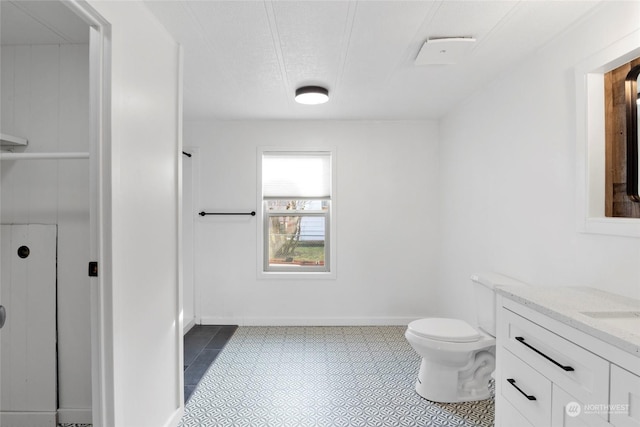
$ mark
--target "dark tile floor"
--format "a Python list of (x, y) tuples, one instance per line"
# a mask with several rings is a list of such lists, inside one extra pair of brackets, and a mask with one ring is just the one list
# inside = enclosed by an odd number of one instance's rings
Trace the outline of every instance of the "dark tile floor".
[(202, 377), (224, 347), (227, 342), (237, 329), (237, 325), (195, 325), (184, 337), (184, 394), (185, 402), (188, 400)]

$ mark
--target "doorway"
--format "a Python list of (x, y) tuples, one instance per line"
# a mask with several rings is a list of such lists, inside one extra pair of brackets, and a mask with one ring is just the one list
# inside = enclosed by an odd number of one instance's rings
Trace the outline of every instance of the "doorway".
[[(96, 158), (88, 153), (96, 152), (92, 98), (91, 25), (78, 15), (79, 6), (57, 1), (2, 1), (2, 25), (0, 38), (2, 42), (2, 120), (0, 126), (3, 142), (0, 165), (0, 221), (3, 225), (0, 304), (7, 305), (6, 326), (0, 332), (2, 343), (1, 376), (3, 380), (0, 404), (0, 425), (35, 427), (60, 423), (89, 424), (93, 422), (92, 384), (92, 286), (94, 282), (87, 274), (88, 262), (95, 259), (97, 240), (94, 200)], [(53, 260), (58, 269), (48, 273), (53, 285), (39, 290), (36, 298), (28, 298), (15, 305), (19, 289), (32, 289), (31, 281), (21, 282), (14, 277), (16, 248), (6, 246), (6, 236), (16, 234), (15, 230), (28, 229), (23, 235), (31, 239), (39, 227), (53, 227), (56, 231)], [(32, 251), (30, 256), (20, 261), (29, 268), (22, 273), (29, 279), (41, 275), (41, 267), (30, 261), (37, 254)], [(54, 350), (32, 351), (53, 339)], [(4, 379), (19, 382), (19, 377), (26, 387), (7, 386)], [(8, 348), (12, 348), (11, 357), (6, 357)], [(22, 334), (15, 334), (16, 328), (22, 328)], [(19, 408), (13, 404), (18, 401), (22, 404)]]

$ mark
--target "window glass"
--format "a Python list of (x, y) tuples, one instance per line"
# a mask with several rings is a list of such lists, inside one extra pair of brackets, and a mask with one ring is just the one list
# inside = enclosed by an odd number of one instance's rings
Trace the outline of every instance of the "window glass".
[(298, 215), (286, 216), (274, 215), (269, 217), (269, 229), (268, 233), (269, 241), (269, 266), (283, 265), (296, 266), (325, 266), (325, 218), (321, 216), (308, 216)]

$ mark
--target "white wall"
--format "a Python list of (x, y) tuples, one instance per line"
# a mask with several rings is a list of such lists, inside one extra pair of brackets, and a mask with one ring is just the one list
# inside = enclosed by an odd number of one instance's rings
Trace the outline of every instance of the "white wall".
[[(182, 328), (179, 280), (179, 207), (181, 175), (181, 101), (179, 89), (179, 47), (141, 2), (114, 2), (92, 1), (90, 3), (111, 26), (111, 109), (110, 144), (107, 148), (110, 198), (105, 201), (105, 264), (102, 269), (105, 283), (104, 296), (107, 307), (105, 350), (108, 358), (105, 401), (106, 424), (121, 427), (155, 427), (176, 425), (181, 415), (183, 406)], [(111, 373), (108, 368), (110, 361), (114, 365)]]
[(438, 151), (436, 122), (248, 121), (243, 122), (189, 122), (185, 124), (185, 144), (198, 147), (199, 177), (195, 179), (199, 187), (199, 203), (192, 215), (201, 210), (257, 210), (257, 146), (336, 148), (337, 190), (334, 200), (337, 253), (337, 278), (333, 280), (257, 279), (258, 225), (253, 217), (196, 217), (196, 278), (198, 315), (203, 323), (269, 324), (350, 324), (401, 323), (435, 310), (434, 294), (437, 245), (437, 163)]
[(513, 69), (507, 70), (491, 84), (480, 90), (441, 121), (441, 214), (442, 222), (439, 303), (448, 314), (473, 320), (473, 298), (468, 291), (470, 274), (486, 270), (494, 270), (536, 285), (586, 285), (640, 299), (640, 239), (636, 238), (583, 234), (576, 231), (576, 116), (574, 66), (578, 63), (640, 27), (640, 4), (636, 2), (610, 2), (595, 11), (579, 25), (571, 29)]
[[(0, 216), (2, 223), (24, 224), (31, 223), (58, 224), (58, 283), (57, 288), (59, 399), (61, 422), (91, 422), (91, 350), (89, 296), (87, 269), (89, 246), (89, 164), (87, 160), (40, 160), (36, 161), (3, 161), (1, 180), (2, 209)], [(1, 70), (2, 82), (1, 90), (2, 132), (29, 139), (28, 148), (14, 150), (32, 152), (88, 151), (89, 131), (89, 92), (88, 45), (24, 45), (20, 46), (2, 46)]]

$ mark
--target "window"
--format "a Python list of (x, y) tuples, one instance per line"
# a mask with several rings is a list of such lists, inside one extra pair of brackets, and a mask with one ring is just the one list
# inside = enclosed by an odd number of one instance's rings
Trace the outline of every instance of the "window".
[[(605, 110), (605, 216), (613, 217), (640, 218), (640, 203), (635, 202), (627, 193), (627, 188), (629, 184), (627, 171), (628, 165), (627, 157), (629, 150), (627, 137), (628, 129), (626, 123), (630, 118), (625, 91), (627, 76), (632, 69), (640, 65), (640, 58), (636, 58), (604, 74)], [(636, 104), (637, 90), (633, 95), (633, 104)]]
[(332, 190), (331, 177), (331, 153), (324, 151), (293, 152), (287, 151), (263, 151), (262, 156), (263, 263), (263, 272), (330, 272), (330, 243)]
[(576, 150), (578, 179), (577, 184), (577, 208), (578, 230), (582, 232), (633, 237), (640, 237), (640, 220), (636, 218), (628, 218), (606, 217), (605, 212), (605, 178), (606, 174), (605, 155), (605, 74), (640, 55), (640, 47), (636, 34), (631, 34), (578, 63), (575, 68), (576, 94), (576, 139), (577, 143)]

